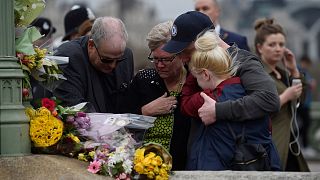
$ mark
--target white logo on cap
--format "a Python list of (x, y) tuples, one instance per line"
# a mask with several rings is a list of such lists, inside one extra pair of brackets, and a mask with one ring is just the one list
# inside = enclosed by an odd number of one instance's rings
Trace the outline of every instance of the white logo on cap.
[(176, 36), (177, 34), (177, 29), (176, 25), (173, 25), (171, 32), (171, 36)]
[(48, 30), (50, 28), (48, 23), (46, 22), (44, 22), (43, 27), (44, 30)]

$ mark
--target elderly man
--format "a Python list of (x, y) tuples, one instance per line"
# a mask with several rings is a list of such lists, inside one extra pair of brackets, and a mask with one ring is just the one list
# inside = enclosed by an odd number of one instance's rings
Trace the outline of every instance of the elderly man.
[(235, 42), (239, 48), (242, 49), (249, 50), (247, 39), (246, 37), (227, 30), (222, 28), (219, 23), (219, 18), (221, 10), (221, 9), (217, 1), (218, 0), (196, 0), (195, 3), (195, 10), (203, 13), (209, 16), (215, 27), (215, 31), (220, 35), (221, 39), (227, 43), (227, 44), (231, 45)]
[(86, 36), (65, 43), (58, 48), (55, 55), (69, 57), (69, 64), (62, 69), (67, 80), (55, 89), (53, 93), (59, 100), (62, 100), (63, 104), (68, 106), (75, 105), (82, 102), (88, 102), (95, 109), (91, 111), (102, 112), (118, 113), (119, 111), (121, 97), (122, 97), (128, 84), (133, 77), (134, 69), (132, 50), (126, 48), (126, 44), (128, 36), (123, 22), (119, 19), (111, 17), (99, 17), (94, 23), (91, 32), (92, 33), (90, 37)]

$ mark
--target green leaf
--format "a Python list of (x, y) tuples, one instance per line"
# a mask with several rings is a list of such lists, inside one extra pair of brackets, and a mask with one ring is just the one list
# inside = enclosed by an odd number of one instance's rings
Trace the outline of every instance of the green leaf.
[(15, 15), (16, 15), (15, 20), (16, 26), (20, 26), (21, 27), (29, 25), (32, 21), (38, 17), (44, 9), (45, 7), (45, 1), (43, 0), (16, 0), (14, 1), (14, 5)]
[(29, 72), (27, 73), (31, 74), (31, 72), (28, 66), (27, 66), (23, 64), (21, 64), (21, 66), (23, 70)]
[(31, 55), (35, 54), (34, 48), (32, 43), (36, 40), (42, 37), (39, 31), (39, 30), (34, 27), (29, 27), (31, 28), (27, 28), (20, 37), (16, 39), (16, 51), (19, 52), (23, 53), (26, 55)]

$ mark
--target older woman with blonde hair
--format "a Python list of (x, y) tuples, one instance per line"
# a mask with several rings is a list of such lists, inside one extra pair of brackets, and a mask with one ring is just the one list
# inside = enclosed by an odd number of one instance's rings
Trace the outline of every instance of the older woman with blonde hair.
[(188, 117), (182, 115), (180, 111), (180, 100), (181, 90), (186, 78), (187, 72), (181, 59), (177, 58), (177, 56), (163, 51), (162, 48), (171, 38), (171, 28), (173, 23), (169, 21), (161, 23), (152, 28), (152, 29), (146, 37), (150, 51), (148, 58), (154, 66), (154, 68), (140, 70), (136, 75), (129, 87), (129, 91), (130, 101), (126, 103), (129, 108), (128, 112), (157, 117), (153, 127), (148, 129), (145, 133), (143, 139), (144, 143), (151, 142), (158, 143), (165, 147), (171, 153), (173, 160), (173, 170), (185, 170), (185, 167), (187, 155), (187, 143), (189, 134), (190, 120)]

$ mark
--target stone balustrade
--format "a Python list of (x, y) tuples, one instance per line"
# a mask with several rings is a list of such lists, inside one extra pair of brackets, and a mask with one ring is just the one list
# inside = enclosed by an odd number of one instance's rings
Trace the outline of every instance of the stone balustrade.
[[(93, 174), (87, 171), (88, 162), (79, 161), (79, 160), (56, 155), (32, 155), (28, 156), (4, 157), (0, 157), (0, 179), (3, 180), (48, 180), (101, 180), (112, 179), (112, 178), (100, 175)], [(235, 171), (176, 171), (170, 176), (170, 180), (221, 180), (276, 180), (280, 179), (291, 180), (315, 180), (320, 179), (320, 172), (265, 172), (241, 171), (243, 172)]]

